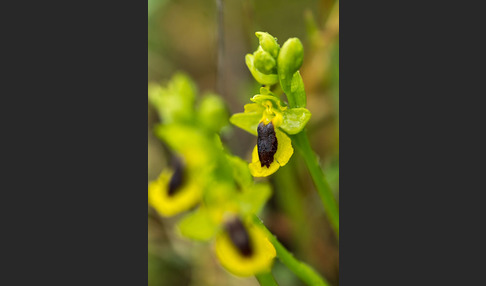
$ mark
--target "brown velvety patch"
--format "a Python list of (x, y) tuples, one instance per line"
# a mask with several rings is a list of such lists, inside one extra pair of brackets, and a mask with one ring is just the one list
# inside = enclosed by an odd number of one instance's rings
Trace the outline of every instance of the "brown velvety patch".
[(235, 218), (225, 224), (225, 228), (230, 237), (231, 240), (236, 247), (242, 255), (247, 257), (252, 255), (253, 252), (249, 235), (245, 227), (239, 218)]
[(184, 171), (184, 165), (182, 161), (180, 159), (176, 158), (173, 163), (174, 165), (174, 174), (173, 174), (169, 183), (168, 195), (171, 196), (175, 195), (180, 188), (183, 184), (185, 176)]
[(257, 144), (258, 152), (259, 159), (261, 163), (261, 167), (265, 166), (269, 168), (271, 163), (274, 161), (274, 156), (277, 150), (278, 144), (275, 131), (274, 126), (271, 121), (267, 126), (262, 121), (258, 126), (257, 130), (258, 134)]

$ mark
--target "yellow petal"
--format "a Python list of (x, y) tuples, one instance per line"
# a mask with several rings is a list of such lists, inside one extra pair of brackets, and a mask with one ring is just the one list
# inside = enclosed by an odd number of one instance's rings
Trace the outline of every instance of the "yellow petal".
[(293, 148), (291, 143), (291, 139), (283, 132), (277, 128), (275, 129), (278, 145), (277, 150), (274, 156), (274, 159), (278, 162), (280, 166), (283, 166), (287, 164), (287, 163), (290, 159), (293, 153)]
[(256, 145), (252, 153), (252, 163), (249, 164), (249, 168), (252, 175), (252, 176), (257, 177), (265, 177), (270, 175), (276, 172), (280, 166), (276, 160), (273, 161), (270, 165), (270, 167), (262, 166), (258, 156), (258, 150)]
[(276, 128), (275, 130), (278, 144), (277, 146), (277, 150), (274, 156), (274, 160), (269, 167), (263, 166), (262, 168), (258, 155), (258, 149), (257, 145), (253, 150), (252, 155), (252, 163), (249, 164), (249, 168), (251, 173), (254, 177), (265, 177), (270, 175), (276, 172), (280, 166), (283, 166), (287, 164), (293, 154), (293, 148), (291, 143), (291, 139), (283, 132)]
[(242, 277), (246, 277), (261, 273), (270, 271), (276, 252), (274, 247), (268, 240), (263, 232), (257, 227), (253, 225), (247, 228), (252, 244), (253, 251), (252, 255), (248, 257), (241, 255), (237, 248), (233, 244), (227, 233), (223, 231), (217, 236), (215, 248), (218, 259), (224, 268), (233, 274)]
[(181, 212), (188, 210), (194, 206), (201, 200), (202, 190), (197, 180), (191, 180), (184, 184), (174, 195), (170, 196), (168, 194), (168, 184), (174, 171), (164, 170), (156, 181), (150, 182), (148, 189), (148, 200), (150, 205), (159, 213), (164, 216), (172, 216)]
[(254, 177), (265, 177), (270, 175), (276, 172), (280, 166), (276, 161), (274, 161), (270, 164), (270, 168), (265, 166), (261, 167), (261, 164), (259, 160), (258, 162), (254, 162), (248, 165), (251, 173)]
[(252, 162), (256, 162), (259, 161), (258, 150), (258, 148), (256, 144), (252, 152)]

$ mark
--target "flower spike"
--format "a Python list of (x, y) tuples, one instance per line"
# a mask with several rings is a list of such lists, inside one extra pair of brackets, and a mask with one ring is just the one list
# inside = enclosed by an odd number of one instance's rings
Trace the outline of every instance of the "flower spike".
[(257, 145), (254, 149), (252, 157), (252, 162), (249, 166), (251, 173), (254, 177), (263, 177), (268, 176), (274, 173), (288, 162), (293, 153), (291, 140), (287, 134), (296, 134), (303, 130), (312, 115), (306, 108), (290, 108), (282, 101), (267, 90), (262, 87), (262, 92), (268, 92), (271, 94), (259, 94), (252, 97), (251, 101), (255, 103), (245, 105), (245, 109), (244, 113), (238, 113), (233, 115), (230, 119), (231, 123), (249, 132), (254, 135), (258, 136)]

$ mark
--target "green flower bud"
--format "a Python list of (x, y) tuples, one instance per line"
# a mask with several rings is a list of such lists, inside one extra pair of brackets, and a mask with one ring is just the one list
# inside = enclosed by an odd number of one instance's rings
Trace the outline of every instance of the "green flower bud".
[(303, 46), (301, 42), (298, 38), (290, 38), (284, 43), (278, 56), (278, 64), (279, 74), (285, 77), (290, 77), (289, 80), (291, 80), (291, 76), (302, 66), (303, 60)]
[(260, 84), (265, 85), (272, 85), (277, 83), (279, 79), (278, 78), (277, 74), (268, 74), (268, 75), (263, 73), (256, 68), (254, 64), (254, 55), (250, 54), (246, 54), (245, 61), (248, 68), (253, 76)]
[(277, 62), (278, 69), (278, 73), (280, 84), (286, 95), (290, 106), (293, 107), (305, 107), (306, 103), (306, 99), (304, 90), (302, 80), (298, 71), (303, 62), (303, 46), (298, 38), (289, 38), (283, 45), (279, 54)]
[(254, 64), (257, 69), (264, 74), (276, 74), (276, 60), (267, 52), (261, 49), (258, 49), (254, 54)]
[(221, 128), (228, 124), (228, 120), (229, 114), (224, 102), (219, 96), (213, 94), (209, 94), (203, 97), (199, 107), (198, 114), (198, 120), (208, 129), (215, 132), (220, 132)]
[(166, 86), (151, 84), (148, 91), (149, 99), (150, 103), (156, 108), (163, 122), (167, 124), (175, 122), (188, 122), (193, 119), (195, 98), (197, 93), (197, 89), (194, 83), (190, 78), (190, 77), (183, 73), (176, 73), (171, 79)]
[(280, 48), (280, 47), (277, 42), (277, 39), (268, 33), (264, 32), (255, 32), (256, 35), (259, 39), (260, 45), (264, 51), (268, 52), (273, 58), (277, 58)]

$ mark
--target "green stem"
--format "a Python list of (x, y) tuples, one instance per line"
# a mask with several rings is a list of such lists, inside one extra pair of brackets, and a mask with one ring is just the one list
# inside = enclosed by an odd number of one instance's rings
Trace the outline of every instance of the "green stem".
[(329, 220), (335, 232), (336, 236), (339, 241), (339, 213), (338, 206), (330, 186), (325, 177), (315, 153), (313, 151), (311, 147), (305, 130), (291, 137), (300, 153), (303, 157), (309, 171), (322, 201)]
[(269, 240), (274, 246), (276, 250), (277, 255), (281, 262), (287, 266), (292, 272), (304, 282), (308, 285), (317, 286), (329, 286), (329, 284), (312, 268), (306, 264), (296, 259), (277, 239), (265, 226), (259, 218), (255, 215), (253, 218), (254, 223), (262, 229)]
[(285, 213), (289, 215), (292, 221), (292, 238), (296, 241), (300, 251), (307, 250), (309, 234), (306, 213), (304, 210), (303, 193), (302, 193), (294, 175), (296, 172), (293, 162), (289, 162), (285, 168), (281, 168), (275, 175), (273, 182), (278, 191), (274, 195), (280, 206)]
[(257, 279), (261, 286), (278, 286), (278, 284), (275, 280), (271, 272), (267, 272), (269, 273), (264, 273), (255, 275), (256, 279)]

